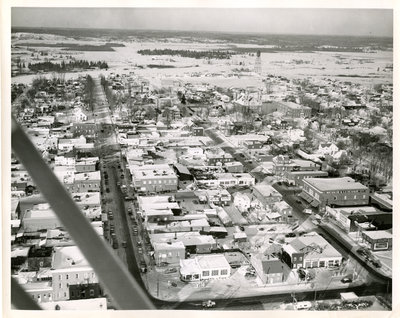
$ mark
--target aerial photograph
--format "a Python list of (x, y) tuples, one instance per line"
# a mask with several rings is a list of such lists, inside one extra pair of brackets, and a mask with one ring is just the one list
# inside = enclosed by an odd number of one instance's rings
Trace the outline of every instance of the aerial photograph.
[(13, 7), (11, 13), (11, 162), (10, 179), (10, 210), (2, 211), (10, 223), (7, 263), (11, 285), (11, 309), (51, 310), (104, 310), (304, 311), (392, 311), (393, 176), (393, 9), (265, 8)]

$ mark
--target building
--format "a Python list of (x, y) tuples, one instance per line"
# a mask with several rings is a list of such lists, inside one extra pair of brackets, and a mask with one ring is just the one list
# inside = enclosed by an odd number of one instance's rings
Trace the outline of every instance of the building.
[(279, 202), (282, 200), (282, 195), (270, 185), (264, 184), (257, 184), (252, 188), (253, 192), (252, 190), (253, 197), (259, 201), (263, 207), (271, 207), (274, 203)]
[(98, 160), (99, 162), (99, 158), (97, 157), (91, 157), (87, 158), (82, 158), (76, 161), (75, 166), (75, 171), (78, 173), (92, 172), (96, 171)]
[(363, 231), (362, 234), (362, 240), (372, 251), (376, 251), (391, 250), (392, 248), (393, 235), (387, 231), (381, 231), (377, 230), (379, 231)]
[(321, 143), (318, 148), (317, 153), (321, 155), (328, 155), (332, 156), (338, 152), (339, 150), (339, 149), (335, 144), (331, 143)]
[(195, 254), (210, 253), (213, 248), (214, 250), (217, 246), (216, 240), (210, 235), (203, 235), (198, 232), (178, 232), (176, 233), (167, 233), (151, 234), (150, 237), (152, 244), (156, 243), (177, 242), (179, 241), (183, 243), (185, 247), (185, 251), (191, 254)]
[(280, 217), (281, 215), (280, 219), (285, 222), (288, 222), (292, 217), (292, 208), (289, 204), (284, 201), (280, 201), (273, 204), (273, 211), (279, 213)]
[(193, 126), (192, 131), (194, 136), (204, 136), (204, 129), (203, 127)]
[[(53, 270), (51, 270), (53, 291), (53, 301), (64, 300), (69, 300), (71, 297), (70, 291), (70, 286), (85, 284), (98, 284), (99, 282), (94, 270), (90, 267), (87, 261), (77, 246), (67, 246), (63, 247), (59, 247), (55, 248), (52, 266)], [(71, 289), (75, 290), (79, 287)]]
[(73, 123), (73, 124), (70, 129), (70, 130), (75, 136), (78, 135), (82, 135), (86, 136), (95, 135), (96, 131), (96, 127), (95, 123), (86, 123), (76, 122), (78, 123)]
[(283, 246), (282, 259), (291, 269), (301, 268), (305, 268), (326, 267), (324, 268), (338, 267), (342, 262), (342, 255), (320, 235), (317, 234), (312, 236), (302, 236), (295, 239), (288, 244)]
[(70, 284), (69, 287), (69, 293), (70, 297), (69, 300), (76, 300), (85, 299), (98, 298), (102, 296), (102, 290), (99, 283), (80, 283), (76, 284)]
[(231, 196), (229, 192), (227, 190), (223, 189), (221, 190), (208, 190), (204, 191), (206, 192), (207, 199), (210, 204), (221, 205), (229, 205), (231, 201)]
[(326, 171), (285, 171), (284, 176), (287, 180), (289, 183), (301, 188), (303, 187), (303, 180), (307, 178), (324, 178), (328, 177), (328, 172)]
[(342, 178), (312, 178), (304, 179), (303, 182), (304, 186), (301, 195), (304, 199), (311, 203), (312, 206), (318, 206), (323, 207), (327, 205), (338, 206), (350, 206), (367, 205), (369, 202), (369, 188), (349, 177), (344, 177)]
[(233, 162), (229, 162), (225, 163), (224, 167), (228, 173), (243, 173), (244, 168), (242, 163), (240, 162), (235, 161)]
[(84, 192), (99, 192), (100, 190), (101, 176), (100, 171), (92, 171), (94, 172), (89, 172), (75, 173), (72, 177), (67, 180), (64, 180), (65, 187), (71, 192), (77, 192), (75, 193)]
[(284, 274), (284, 269), (286, 264), (282, 262), (279, 258), (272, 256), (260, 254), (257, 254), (251, 258), (251, 263), (254, 268), (264, 284), (269, 284), (280, 283), (284, 282), (286, 278)]
[(284, 155), (279, 155), (275, 157), (274, 156), (273, 160), (273, 165), (272, 172), (276, 175), (280, 176), (284, 176), (287, 172), (294, 171), (315, 171), (320, 170), (320, 165), (317, 164), (311, 161), (306, 160), (292, 159), (288, 157), (290, 156)]
[(53, 300), (53, 290), (51, 282), (48, 282), (37, 281), (33, 282), (29, 282), (25, 284), (22, 284), (23, 289), (29, 294), (34, 301), (41, 304), (41, 303), (50, 302)]
[(53, 211), (50, 207), (50, 205), (46, 203), (41, 203), (43, 204), (38, 204), (34, 206), (31, 210), (27, 209), (22, 219), (22, 227), (25, 232), (35, 232), (43, 230), (53, 229), (58, 227), (62, 227), (62, 224), (57, 217)]
[(188, 282), (204, 280), (213, 279), (221, 279), (230, 277), (231, 271), (231, 267), (228, 262), (224, 255), (220, 254), (209, 254), (205, 255), (197, 255), (196, 257), (188, 259), (182, 259), (180, 262), (180, 274), (181, 280)]
[(263, 102), (259, 113), (266, 115), (274, 112), (278, 112), (282, 113), (286, 117), (292, 118), (311, 117), (311, 113), (312, 109), (309, 107), (297, 104), (293, 102), (275, 101), (270, 102)]
[[(349, 233), (353, 232), (357, 232), (361, 230), (360, 225), (363, 224), (369, 224), (368, 228), (376, 228), (380, 230), (384, 230), (392, 228), (392, 221), (393, 223), (392, 213), (388, 212), (384, 212), (374, 207), (370, 206), (365, 206), (343, 207), (334, 208), (327, 206), (326, 209), (326, 213), (335, 220), (342, 229)], [(363, 229), (365, 227), (361, 226)]]
[(130, 170), (132, 175), (133, 183), (136, 190), (140, 192), (163, 192), (176, 191), (178, 188), (178, 178), (173, 169), (169, 165), (165, 164), (161, 164), (159, 165), (146, 165), (140, 166), (134, 165), (130, 166)]
[(39, 248), (39, 247), (32, 246), (29, 251), (27, 260), (28, 262), (28, 270), (31, 271), (40, 271), (38, 270), (45, 267), (50, 269), (52, 261), (53, 249), (52, 247), (47, 247), (43, 246)]
[(157, 242), (153, 243), (154, 253), (154, 258), (157, 265), (164, 263), (173, 264), (179, 264), (180, 260), (185, 259), (185, 247), (182, 241), (169, 241), (167, 242)]
[(209, 151), (209, 150), (205, 152), (205, 154), (207, 158), (207, 164), (210, 166), (214, 166), (219, 164), (223, 165), (227, 163), (227, 162), (231, 162), (235, 160), (234, 159), (231, 154), (223, 152), (222, 150), (218, 151)]

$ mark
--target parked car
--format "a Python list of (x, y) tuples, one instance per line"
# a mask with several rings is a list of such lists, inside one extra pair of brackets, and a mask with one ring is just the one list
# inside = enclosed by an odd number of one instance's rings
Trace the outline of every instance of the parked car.
[(296, 237), (296, 234), (294, 233), (288, 233), (284, 236), (289, 238), (293, 237)]
[(168, 268), (163, 272), (167, 274), (169, 273), (173, 273), (177, 272), (177, 268), (173, 267), (169, 268)]
[(352, 281), (352, 279), (348, 277), (346, 277), (342, 279), (341, 282), (344, 283), (351, 283)]
[(215, 306), (216, 304), (215, 302), (211, 300), (206, 300), (208, 301), (203, 301), (202, 303), (202, 307), (207, 308), (211, 308)]

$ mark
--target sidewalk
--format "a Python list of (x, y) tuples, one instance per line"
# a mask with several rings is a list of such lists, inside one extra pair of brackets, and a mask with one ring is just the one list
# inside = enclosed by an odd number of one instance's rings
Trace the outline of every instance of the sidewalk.
[[(324, 292), (331, 289), (344, 289), (348, 288), (348, 284), (343, 284), (340, 280), (341, 277), (333, 277), (327, 286), (319, 286), (313, 282), (290, 283), (281, 283), (271, 284), (267, 286), (258, 286), (262, 283), (256, 279), (252, 280), (247, 280), (248, 284), (244, 285), (236, 278), (234, 273), (229, 279), (219, 280), (211, 280), (207, 282), (189, 283), (185, 283), (179, 280), (173, 280), (177, 286), (172, 286), (171, 281), (162, 277), (157, 273), (153, 272), (147, 275), (148, 289), (150, 294), (154, 297), (163, 300), (175, 302), (212, 300), (242, 298), (254, 296), (259, 296), (296, 293), (317, 291), (317, 292)], [(351, 286), (359, 286), (364, 283), (361, 281), (354, 281)], [(292, 282), (296, 279), (287, 279)]]
[(321, 222), (320, 226), (329, 232), (333, 236), (340, 241), (351, 250), (351, 252), (355, 258), (359, 260), (363, 265), (373, 271), (379, 275), (384, 276), (391, 279), (392, 277), (392, 268), (388, 267), (385, 262), (382, 262), (382, 267), (378, 268), (374, 266), (369, 262), (368, 262), (356, 251), (362, 247), (350, 237), (347, 233), (342, 230), (337, 226), (331, 222)]

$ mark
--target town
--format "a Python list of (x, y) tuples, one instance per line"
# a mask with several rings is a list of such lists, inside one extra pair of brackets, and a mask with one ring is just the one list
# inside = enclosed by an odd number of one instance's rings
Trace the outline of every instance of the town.
[[(258, 79), (263, 85), (233, 87), (219, 86), (208, 80), (222, 75), (192, 73), (191, 77), (202, 78), (195, 82), (172, 76), (147, 77), (134, 69), (118, 72), (101, 60), (90, 63), (96, 75), (79, 73), (69, 79), (60, 72), (47, 76), (37, 74), (30, 83), (12, 83), (12, 113), (65, 188), (102, 239), (107, 242), (150, 297), (164, 309), (224, 308), (234, 310), (236, 305), (260, 299), (253, 309), (316, 310), (391, 310), (393, 193), (392, 176), (393, 84), (387, 83), (365, 85), (345, 79), (303, 77), (294, 78), (266, 73), (262, 68), (260, 51), (254, 50), (249, 57), (247, 76)], [(12, 153), (11, 168), (11, 274), (30, 296), (45, 309), (116, 309), (95, 272), (17, 157)], [(239, 70), (233, 70), (231, 76), (240, 81)], [(229, 59), (229, 53), (210, 58)]]

